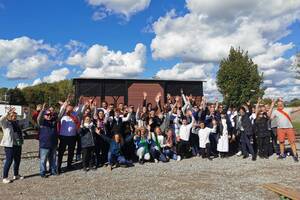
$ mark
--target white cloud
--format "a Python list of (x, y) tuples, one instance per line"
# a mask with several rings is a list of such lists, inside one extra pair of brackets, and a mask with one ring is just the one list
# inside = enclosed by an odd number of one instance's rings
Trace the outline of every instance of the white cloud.
[(54, 64), (49, 60), (47, 55), (36, 55), (22, 59), (17, 58), (12, 61), (12, 62), (8, 64), (8, 70), (7, 75), (6, 73), (7, 78), (16, 79), (26, 79), (31, 78), (37, 76), (39, 70), (47, 69), (50, 66)]
[(49, 45), (44, 43), (43, 40), (36, 40), (26, 37), (17, 38), (10, 40), (6, 40), (0, 39), (0, 67), (7, 67), (7, 72), (6, 77), (12, 79), (27, 79), (35, 77), (39, 69), (45, 69), (53, 66), (55, 63), (55, 61), (51, 59), (57, 54), (57, 50)]
[(151, 0), (87, 0), (88, 4), (99, 10), (95, 11), (92, 18), (95, 20), (101, 20), (109, 15), (113, 13), (120, 14), (126, 18), (127, 20), (133, 15), (149, 7)]
[(70, 72), (68, 68), (64, 67), (66, 68), (62, 68), (57, 70), (53, 70), (50, 75), (43, 78), (43, 82), (51, 83), (56, 82), (63, 80), (65, 80), (67, 76)]
[(35, 79), (32, 84), (26, 83), (19, 83), (17, 86), (17, 88), (23, 89), (30, 86), (34, 86), (45, 82), (48, 83), (59, 82), (57, 81), (65, 80), (69, 74), (70, 73), (69, 69), (65, 67), (66, 68), (56, 69), (58, 70), (53, 70), (50, 75), (43, 77), (42, 79), (40, 78)]
[(163, 69), (159, 70), (156, 74), (156, 77), (163, 79), (180, 80), (196, 80), (205, 81), (203, 87), (204, 85), (204, 95), (208, 97), (209, 99), (213, 99), (216, 97), (221, 97), (220, 93), (218, 91), (215, 81), (215, 77), (211, 76), (213, 70), (215, 66), (211, 63), (204, 64), (184, 63), (179, 63), (169, 69)]
[(21, 89), (21, 90), (29, 86), (29, 84), (25, 83), (19, 83), (17, 86), (17, 88)]
[[(152, 55), (154, 59), (167, 59), (178, 58), (184, 63), (194, 63), (192, 70), (197, 69), (198, 63), (205, 65), (206, 63), (219, 63), (222, 58), (227, 57), (230, 47), (240, 47), (245, 50), (247, 50), (249, 54), (259, 66), (259, 70), (264, 73), (266, 80), (265, 84), (271, 87), (287, 87), (286, 91), (299, 85), (299, 81), (294, 78), (293, 72), (290, 67), (291, 63), (291, 59), (284, 57), (285, 52), (294, 48), (294, 43), (284, 44), (277, 41), (290, 33), (289, 26), (300, 19), (300, 1), (288, 0), (275, 0), (271, 3), (267, 0), (254, 0), (250, 1), (230, 0), (223, 2), (216, 0), (186, 0), (187, 13), (183, 15), (177, 15), (174, 10), (169, 11), (166, 15), (158, 19), (153, 25), (155, 36), (151, 43)], [(210, 77), (214, 77), (218, 67), (216, 64), (212, 71), (199, 70), (199, 73), (204, 71)], [(175, 64), (170, 72), (175, 73), (180, 73)], [(158, 72), (159, 75), (167, 70)], [(275, 90), (269, 90), (266, 92), (271, 92)]]
[(140, 74), (144, 71), (144, 67), (146, 60), (146, 47), (140, 43), (136, 45), (136, 46), (133, 52), (123, 53), (120, 51), (116, 52), (108, 49), (108, 47), (96, 44), (91, 47), (84, 53), (80, 52), (73, 55), (69, 57), (66, 61), (67, 64), (75, 66), (81, 66), (84, 70), (81, 76), (84, 77), (134, 77)]

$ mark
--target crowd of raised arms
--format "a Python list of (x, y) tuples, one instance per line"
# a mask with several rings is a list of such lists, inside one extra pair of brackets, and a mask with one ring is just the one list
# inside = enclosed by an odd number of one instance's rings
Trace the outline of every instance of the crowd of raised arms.
[[(172, 160), (178, 161), (195, 156), (200, 156), (204, 159), (225, 158), (235, 155), (240, 156), (244, 159), (250, 158), (254, 161), (258, 158), (267, 159), (274, 153), (278, 155), (278, 159), (284, 159), (290, 153), (286, 151), (284, 144), (287, 137), (291, 147), (290, 154), (297, 163), (299, 158), (296, 152), (295, 133), (291, 120), (291, 114), (299, 109), (284, 108), (283, 99), (273, 100), (270, 105), (262, 105), (260, 98), (254, 107), (248, 102), (239, 108), (223, 106), (217, 102), (208, 104), (204, 96), (200, 103), (196, 103), (195, 98), (191, 96), (186, 96), (181, 89), (181, 96), (173, 97), (168, 94), (166, 104), (161, 105), (161, 96), (159, 92), (155, 99), (156, 105), (147, 102), (147, 92), (142, 93), (143, 99), (142, 106), (136, 107), (120, 103), (116, 105), (101, 101), (101, 106), (96, 107), (95, 97), (86, 101), (81, 97), (77, 106), (71, 105), (72, 98), (71, 94), (64, 102), (60, 102), (61, 108), (57, 114), (54, 108), (46, 105), (38, 105), (36, 110), (32, 115), (32, 120), (35, 121), (38, 132), (40, 163), (40, 176), (44, 178), (50, 175), (57, 175), (74, 168), (73, 156), (76, 161), (82, 161), (82, 170), (87, 171), (96, 169), (105, 165), (111, 170), (116, 167), (132, 167), (136, 163), (143, 164), (147, 162), (168, 162)], [(8, 178), (10, 167), (14, 161), (13, 180), (21, 179), (23, 178), (19, 173), (23, 140), (21, 126), (29, 121), (29, 112), (25, 111), (22, 119), (17, 120), (17, 115), (14, 108), (11, 108), (7, 114), (1, 117), (0, 121), (3, 132), (3, 138), (0, 145), (4, 147), (6, 158), (3, 167), (3, 183), (10, 183), (12, 180)], [(67, 166), (62, 169), (62, 160), (68, 146)], [(48, 161), (50, 170), (46, 168)]]

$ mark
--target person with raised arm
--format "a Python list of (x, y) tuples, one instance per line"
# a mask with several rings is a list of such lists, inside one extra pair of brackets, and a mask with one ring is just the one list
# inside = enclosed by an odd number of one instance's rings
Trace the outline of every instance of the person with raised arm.
[(3, 137), (1, 141), (0, 146), (4, 147), (5, 157), (5, 161), (3, 167), (3, 183), (5, 184), (13, 182), (8, 178), (10, 168), (13, 162), (14, 162), (13, 172), (14, 176), (13, 175), (13, 180), (24, 179), (24, 177), (19, 174), (19, 168), (21, 160), (22, 148), (22, 147), (24, 140), (21, 128), (23, 124), (27, 123), (28, 119), (28, 113), (29, 115), (28, 109), (24, 114), (23, 119), (17, 120), (17, 114), (15, 108), (11, 107), (8, 111), (6, 115), (3, 115), (0, 119), (0, 124), (2, 128), (3, 132)]
[(245, 159), (249, 157), (249, 152), (252, 156), (252, 160), (255, 161), (256, 159), (256, 155), (252, 146), (251, 141), (253, 138), (253, 129), (251, 121), (249, 117), (249, 114), (244, 106), (243, 106), (239, 108), (239, 114), (236, 119), (236, 128), (239, 135), (240, 133), (240, 139), (243, 157), (243, 159)]
[(126, 160), (123, 154), (122, 150), (121, 150), (125, 143), (129, 142), (133, 139), (134, 135), (133, 133), (124, 140), (123, 139), (120, 133), (115, 133), (112, 138), (108, 137), (101, 133), (100, 129), (98, 128), (96, 128), (96, 132), (103, 140), (109, 144), (108, 161), (108, 168), (110, 171), (112, 170), (114, 165), (120, 165), (125, 167), (129, 167), (133, 166), (132, 162)]
[(63, 157), (65, 151), (67, 146), (68, 146), (67, 170), (72, 170), (73, 168), (72, 164), (73, 160), (76, 142), (77, 132), (79, 130), (80, 126), (80, 121), (78, 117), (78, 111), (81, 109), (79, 109), (75, 113), (74, 108), (70, 103), (71, 97), (69, 94), (66, 100), (62, 105), (58, 116), (59, 122), (58, 130), (59, 134), (59, 138), (58, 157), (58, 174), (62, 173), (62, 168), (61, 168)]
[(279, 98), (277, 104), (277, 109), (273, 109), (275, 104), (275, 101), (273, 101), (270, 109), (269, 116), (271, 116), (271, 119), (276, 119), (277, 125), (277, 134), (280, 147), (280, 154), (278, 158), (279, 159), (283, 159), (286, 157), (285, 154), (285, 139), (287, 138), (291, 147), (293, 155), (293, 158), (295, 162), (299, 162), (296, 146), (295, 141), (296, 143), (295, 131), (292, 122), (291, 118), (291, 114), (300, 111), (300, 107), (294, 108), (285, 108), (284, 104), (283, 99)]
[(217, 130), (217, 123), (214, 119), (212, 122), (213, 124), (213, 128), (206, 127), (204, 121), (200, 121), (199, 125), (198, 127), (194, 125), (193, 124), (192, 132), (193, 134), (197, 134), (199, 137), (199, 144), (200, 152), (199, 157), (201, 154), (202, 158), (207, 158), (212, 161), (211, 154), (210, 142), (209, 137), (212, 132), (214, 132), (214, 134)]
[(50, 168), (50, 172), (53, 176), (57, 175), (56, 154), (57, 146), (58, 142), (57, 125), (57, 119), (54, 118), (53, 115), (49, 109), (46, 109), (46, 103), (44, 103), (41, 110), (38, 115), (37, 122), (39, 130), (39, 141), (40, 163), (40, 176), (43, 178), (47, 178), (46, 172), (47, 172), (46, 166), (47, 160), (49, 160)]
[[(182, 122), (181, 126), (178, 121), (177, 119), (176, 122), (180, 128), (179, 127), (179, 132), (177, 136), (177, 155), (178, 153), (177, 159), (178, 161), (182, 159), (182, 158), (186, 158), (189, 157), (189, 151), (190, 145), (189, 141), (191, 130), (195, 121), (195, 120), (191, 111), (189, 109), (186, 114), (187, 115), (182, 118)], [(191, 117), (192, 119), (191, 123), (188, 124), (188, 117)]]

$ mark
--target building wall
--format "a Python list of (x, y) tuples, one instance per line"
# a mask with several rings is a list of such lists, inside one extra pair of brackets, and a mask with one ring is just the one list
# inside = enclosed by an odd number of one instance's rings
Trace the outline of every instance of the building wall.
[(133, 105), (137, 108), (139, 105), (142, 106), (143, 100), (143, 93), (144, 91), (147, 92), (147, 103), (152, 103), (153, 107), (156, 103), (155, 102), (155, 98), (158, 93), (159, 92), (160, 92), (162, 96), (161, 99), (162, 104), (164, 104), (164, 93), (163, 88), (159, 85), (161, 84), (143, 83), (133, 83), (128, 89), (128, 105)]

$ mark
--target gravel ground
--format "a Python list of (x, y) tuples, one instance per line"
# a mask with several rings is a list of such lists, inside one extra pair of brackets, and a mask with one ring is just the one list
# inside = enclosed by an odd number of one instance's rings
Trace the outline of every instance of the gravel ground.
[[(300, 184), (299, 163), (294, 163), (291, 157), (279, 162), (274, 156), (267, 160), (258, 159), (255, 163), (249, 159), (245, 160), (235, 156), (230, 158), (222, 159), (218, 158), (211, 161), (196, 157), (179, 162), (173, 161), (166, 163), (147, 163), (141, 167), (138, 163), (135, 167), (129, 168), (120, 168), (114, 169), (111, 173), (105, 166), (95, 171), (83, 172), (82, 170), (78, 170), (66, 173), (59, 176), (42, 179), (38, 176), (39, 168), (39, 160), (36, 158), (30, 158), (32, 154), (36, 154), (37, 142), (33, 140), (25, 140), (24, 153), (25, 159), (22, 160), (21, 167), (21, 174), (27, 177), (23, 180), (17, 181), (7, 185), (1, 184), (0, 191), (1, 195), (1, 199), (104, 199), (201, 199), (278, 199), (278, 195), (261, 187), (263, 183), (279, 183), (290, 187), (294, 187), (300, 190)], [(3, 164), (0, 160), (1, 174)]]

